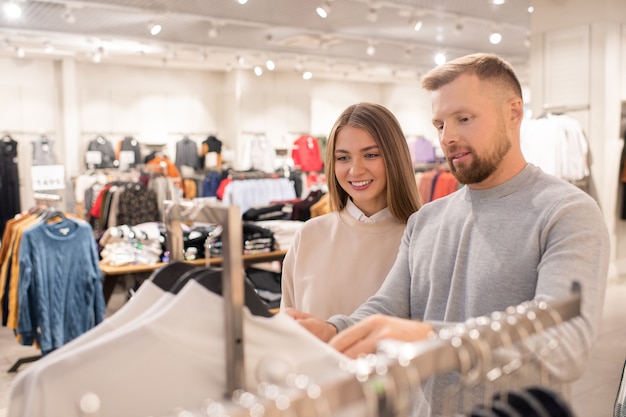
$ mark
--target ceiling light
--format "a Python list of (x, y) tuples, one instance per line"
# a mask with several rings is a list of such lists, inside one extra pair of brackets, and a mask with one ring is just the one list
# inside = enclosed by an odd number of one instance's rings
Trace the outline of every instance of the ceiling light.
[(308, 80), (312, 78), (313, 75), (312, 72), (308, 71), (306, 71), (302, 74), (302, 78), (305, 80)]
[(495, 5), (500, 5), (504, 4), (506, 0), (492, 0), (492, 4)]
[(376, 49), (374, 45), (370, 43), (367, 48), (366, 50), (366, 54), (369, 56), (373, 56), (376, 52)]
[(529, 6), (527, 10), (529, 12), (527, 13), (532, 13), (534, 12), (534, 8), (533, 6)]
[(436, 65), (443, 65), (447, 60), (445, 54), (440, 52), (436, 54), (434, 60)]
[(242, 5), (246, 4), (249, 1), (247, 0), (234, 0), (238, 3)]
[(243, 65), (245, 61), (243, 57), (241, 56), (237, 56), (236, 58), (239, 65)]
[(20, 47), (16, 47), (15, 51), (17, 56), (20, 58), (23, 58), (25, 56), (25, 52), (24, 48)]
[(44, 43), (44, 49), (45, 53), (52, 53), (54, 50), (54, 46), (48, 41)]
[(413, 29), (416, 32), (420, 31), (423, 26), (423, 21), (419, 18), (414, 18), (410, 20), (409, 24)]
[(316, 8), (316, 12), (321, 18), (326, 19), (328, 16), (330, 12), (330, 5), (328, 2), (324, 2), (322, 5)]
[(161, 32), (162, 28), (161, 24), (153, 22), (151, 22), (148, 24), (148, 28), (151, 34), (151, 35), (155, 36), (159, 34)]
[(263, 71), (261, 67), (260, 66), (256, 66), (255, 65), (254, 70), (255, 75), (260, 76), (263, 74)]
[(270, 58), (266, 63), (266, 67), (269, 71), (273, 71), (275, 68), (275, 64)]
[(15, 19), (19, 18), (22, 14), (22, 10), (20, 6), (16, 3), (13, 1), (9, 1), (4, 3), (2, 7), (4, 15), (8, 18), (11, 19)]
[(490, 34), (489, 39), (490, 43), (495, 45), (500, 43), (502, 39), (502, 35), (497, 31), (494, 31)]

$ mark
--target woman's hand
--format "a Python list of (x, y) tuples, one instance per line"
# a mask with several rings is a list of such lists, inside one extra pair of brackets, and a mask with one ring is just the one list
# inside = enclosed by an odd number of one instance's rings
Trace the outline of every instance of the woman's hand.
[(337, 328), (333, 325), (311, 314), (307, 313), (291, 308), (287, 308), (283, 311), (293, 318), (302, 326), (323, 341), (326, 342), (330, 341), (337, 333)]
[(342, 331), (330, 340), (330, 345), (342, 353), (351, 358), (355, 359), (361, 354), (375, 353), (378, 343), (385, 339), (391, 339), (410, 342), (426, 339), (433, 330), (431, 325), (420, 321), (404, 319), (389, 316), (379, 315), (374, 315), (366, 318), (354, 325)]

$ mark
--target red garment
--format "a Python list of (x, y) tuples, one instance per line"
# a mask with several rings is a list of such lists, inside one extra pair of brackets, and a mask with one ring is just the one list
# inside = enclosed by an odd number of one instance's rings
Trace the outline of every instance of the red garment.
[(232, 182), (232, 178), (224, 178), (220, 183), (217, 190), (216, 191), (216, 195), (218, 199), (223, 200), (223, 197), (226, 186)]
[(103, 186), (103, 187), (96, 198), (96, 199), (89, 213), (90, 217), (90, 218), (95, 219), (99, 218), (103, 197), (105, 193), (105, 192), (113, 185), (109, 183)]
[(322, 170), (323, 166), (323, 162), (318, 141), (315, 137), (308, 135), (303, 135), (294, 141), (292, 149), (292, 157), (295, 167), (300, 169), (305, 172), (318, 171)]
[(457, 180), (451, 172), (447, 171), (442, 171), (437, 177), (433, 188), (432, 197), (431, 201), (441, 197), (445, 196), (454, 192), (458, 190), (459, 184)]

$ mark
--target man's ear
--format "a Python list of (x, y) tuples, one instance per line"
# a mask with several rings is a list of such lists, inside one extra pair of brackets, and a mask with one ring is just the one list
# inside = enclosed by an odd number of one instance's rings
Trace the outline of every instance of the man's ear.
[(508, 101), (508, 109), (510, 116), (510, 120), (513, 122), (522, 122), (524, 115), (524, 107), (522, 99), (516, 97)]

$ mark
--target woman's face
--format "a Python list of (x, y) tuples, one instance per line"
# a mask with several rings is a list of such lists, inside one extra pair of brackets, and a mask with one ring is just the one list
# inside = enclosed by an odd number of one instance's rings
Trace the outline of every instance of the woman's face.
[(355, 204), (366, 216), (370, 216), (387, 207), (386, 192), (387, 186), (386, 175), (383, 157), (379, 148), (374, 139), (365, 129), (345, 125), (338, 133), (335, 142), (334, 156), (335, 160), (335, 174), (340, 185), (347, 193)]

